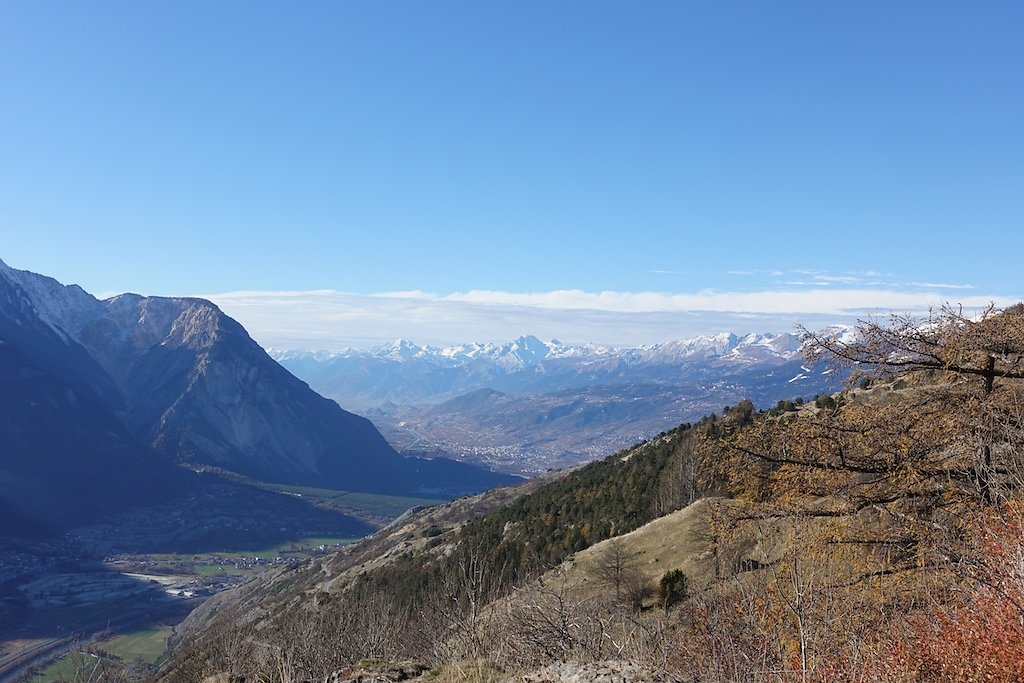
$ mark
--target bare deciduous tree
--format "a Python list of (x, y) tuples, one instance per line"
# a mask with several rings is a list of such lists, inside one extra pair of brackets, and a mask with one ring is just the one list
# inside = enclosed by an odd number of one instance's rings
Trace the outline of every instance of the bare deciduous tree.
[(632, 548), (620, 537), (614, 537), (607, 541), (595, 571), (597, 578), (610, 588), (614, 589), (616, 603), (621, 603), (626, 589), (637, 582), (637, 578), (635, 570), (639, 556), (639, 552)]

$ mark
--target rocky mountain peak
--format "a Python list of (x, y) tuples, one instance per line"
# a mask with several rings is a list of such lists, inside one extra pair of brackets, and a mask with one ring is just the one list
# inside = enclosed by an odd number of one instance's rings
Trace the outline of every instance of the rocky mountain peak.
[[(212, 465), (265, 481), (359, 490), (410, 493), (425, 488), (460, 493), (511, 479), (450, 461), (416, 462), (400, 457), (368, 420), (342, 410), (338, 403), (321, 396), (274, 361), (249, 337), (244, 328), (208, 301), (196, 298), (147, 297), (128, 293), (100, 301), (77, 286), (66, 286), (49, 277), (5, 267), (0, 272), (0, 338), (24, 351), (27, 359), (94, 399), (119, 419), (133, 437), (170, 458), (195, 466)], [(414, 353), (419, 347), (400, 341), (399, 353)]]

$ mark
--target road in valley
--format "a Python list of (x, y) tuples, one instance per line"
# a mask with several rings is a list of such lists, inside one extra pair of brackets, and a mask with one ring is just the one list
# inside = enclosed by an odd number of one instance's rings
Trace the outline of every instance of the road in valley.
[(67, 635), (31, 642), (21, 649), (0, 657), (0, 683), (20, 683), (31, 670), (39, 668), (68, 652), (106, 636), (129, 632), (170, 622), (177, 622), (207, 598), (202, 597), (168, 600), (166, 594), (155, 590), (141, 596), (137, 595), (99, 608), (98, 613), (87, 619), (80, 620), (67, 628)]

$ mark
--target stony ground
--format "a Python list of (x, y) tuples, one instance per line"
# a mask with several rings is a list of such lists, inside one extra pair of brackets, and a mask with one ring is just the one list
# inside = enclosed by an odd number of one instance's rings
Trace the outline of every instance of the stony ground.
[(666, 673), (653, 671), (628, 662), (607, 661), (583, 664), (563, 663), (553, 664), (535, 672), (511, 679), (525, 683), (676, 683), (680, 680)]
[[(655, 671), (627, 661), (605, 661), (579, 664), (566, 662), (549, 665), (534, 672), (494, 679), (487, 675), (486, 680), (495, 680), (501, 683), (678, 683), (679, 679), (663, 672)], [(383, 663), (370, 661), (349, 669), (336, 671), (325, 679), (323, 683), (429, 683), (433, 681), (455, 681), (451, 676), (430, 671), (426, 666), (413, 663)], [(475, 683), (476, 677), (465, 678), (465, 683)]]

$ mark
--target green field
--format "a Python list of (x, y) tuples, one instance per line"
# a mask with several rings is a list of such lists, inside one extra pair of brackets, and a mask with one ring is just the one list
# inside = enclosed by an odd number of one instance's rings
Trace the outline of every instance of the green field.
[[(173, 630), (167, 625), (121, 635), (96, 643), (89, 649), (93, 652), (77, 651), (68, 653), (28, 679), (28, 683), (51, 683), (55, 681), (92, 681), (103, 680), (102, 672), (115, 669), (124, 664), (132, 664), (140, 659), (147, 664), (155, 664), (166, 651), (166, 643)], [(101, 652), (113, 656), (107, 659)], [(113, 658), (120, 658), (119, 663)]]
[(203, 576), (230, 575), (245, 575), (247, 572), (239, 568), (214, 564), (197, 564), (193, 566), (193, 571), (197, 574)]
[[(223, 572), (218, 571), (219, 567), (209, 561), (215, 557), (226, 559), (240, 559), (249, 558), (272, 559), (283, 556), (305, 558), (313, 555), (318, 545), (346, 545), (361, 539), (349, 537), (303, 537), (264, 547), (240, 550), (177, 554), (173, 553), (155, 553), (145, 555), (149, 559), (171, 563), (193, 560), (196, 562), (195, 573), (205, 575), (213, 575), (219, 573), (234, 573), (225, 568)], [(169, 572), (181, 571), (174, 564), (167, 564)]]
[(26, 679), (26, 683), (51, 683), (55, 681), (78, 681), (101, 680), (100, 672), (111, 668), (112, 664), (101, 658), (78, 651), (74, 651), (60, 658), (39, 672)]
[(347, 537), (311, 537), (291, 540), (268, 547), (226, 552), (206, 553), (200, 557), (218, 556), (227, 559), (237, 559), (257, 557), (263, 559), (271, 559), (286, 555), (302, 557), (310, 556), (312, 550), (320, 545), (347, 545), (360, 539)]
[(154, 664), (165, 652), (167, 640), (172, 635), (172, 629), (168, 626), (160, 626), (118, 636), (96, 644), (96, 648), (116, 656), (127, 662), (133, 662), (140, 658), (147, 664)]
[(320, 488), (283, 485), (262, 483), (258, 485), (267, 490), (292, 494), (312, 499), (331, 502), (379, 515), (391, 517), (396, 517), (412, 507), (417, 506), (431, 506), (447, 501), (440, 499), (425, 498), (366, 493), (362, 493)]

